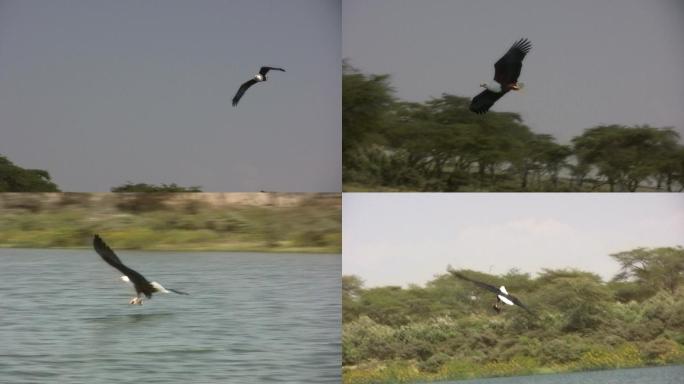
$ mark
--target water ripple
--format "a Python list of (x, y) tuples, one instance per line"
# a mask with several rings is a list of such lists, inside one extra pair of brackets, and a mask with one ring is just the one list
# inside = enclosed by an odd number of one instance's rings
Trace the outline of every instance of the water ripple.
[(165, 285), (189, 291), (191, 296), (160, 295), (140, 306), (129, 306), (130, 288), (120, 282), (117, 273), (89, 251), (35, 250), (0, 250), (3, 266), (0, 272), (0, 376), (3, 382), (22, 384), (40, 382), (97, 383), (124, 382), (166, 383), (339, 383), (341, 355), (340, 342), (340, 256), (199, 253), (121, 252), (128, 264)]

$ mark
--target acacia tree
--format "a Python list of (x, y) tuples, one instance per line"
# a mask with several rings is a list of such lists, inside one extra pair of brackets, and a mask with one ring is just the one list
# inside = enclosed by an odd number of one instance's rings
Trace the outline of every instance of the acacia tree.
[(374, 141), (381, 140), (380, 132), (382, 131), (384, 115), (393, 101), (392, 90), (389, 84), (389, 75), (364, 75), (350, 65), (345, 61), (343, 65), (342, 92), (342, 122), (343, 138), (342, 142), (343, 164), (343, 179), (347, 182), (354, 181), (356, 174), (363, 172), (363, 157), (368, 148)]
[(666, 247), (653, 249), (643, 248), (639, 248), (629, 251), (609, 255), (614, 258), (621, 266), (621, 272), (614, 277), (613, 281), (634, 281), (643, 287), (654, 292), (661, 289), (667, 289), (672, 295), (676, 292), (678, 288), (684, 281), (684, 248), (680, 247)]
[(657, 169), (655, 177), (658, 189), (662, 188), (664, 183), (666, 191), (672, 192), (674, 184), (678, 183), (680, 186), (679, 192), (684, 188), (684, 146), (680, 145), (670, 145), (661, 152), (656, 154), (658, 157)]
[(578, 161), (578, 167), (585, 170), (589, 167), (593, 167), (600, 176), (604, 178), (612, 193), (617, 189), (635, 192), (641, 182), (658, 173), (658, 168), (662, 160), (660, 154), (669, 150), (677, 145), (678, 134), (670, 128), (655, 128), (647, 125), (631, 127), (616, 125), (607, 125), (588, 129), (580, 136), (573, 138), (573, 149)]
[(546, 134), (531, 134), (530, 139), (526, 140), (520, 152), (519, 160), (516, 165), (516, 169), (520, 179), (520, 187), (524, 190), (528, 189), (528, 185), (530, 177), (536, 179), (536, 183), (538, 188), (542, 189), (543, 179), (549, 177), (553, 189), (558, 189), (559, 172), (566, 166), (566, 158), (571, 154), (571, 150), (568, 146), (557, 144), (553, 136)]
[(0, 192), (59, 192), (57, 185), (52, 182), (49, 174), (46, 170), (34, 169), (25, 169), (16, 165), (4, 156), (0, 155)]
[[(552, 136), (532, 133), (517, 113), (492, 112), (480, 116), (469, 111), (470, 98), (447, 94), (422, 103), (397, 101), (393, 97), (388, 75), (364, 75), (344, 62), (343, 68), (343, 178), (345, 183), (355, 182), (362, 185), (407, 190), (440, 191), (473, 190), (556, 190), (570, 188), (577, 190), (595, 189), (608, 184), (610, 191), (636, 191), (642, 183), (648, 182), (670, 191), (678, 186), (684, 190), (684, 147), (678, 144), (679, 135), (670, 128), (655, 128), (647, 125), (630, 127), (618, 125), (604, 125), (591, 128), (572, 140), (572, 146), (557, 144)], [(560, 185), (560, 176), (565, 168), (570, 171), (574, 184), (568, 187)], [(594, 186), (586, 186), (590, 180)], [(570, 155), (575, 161), (569, 163)]]
[(499, 188), (499, 182), (508, 178), (514, 164), (520, 162), (521, 157), (525, 157), (523, 148), (533, 135), (518, 114), (493, 112), (484, 117), (473, 114), (468, 109), (470, 99), (444, 93), (440, 98), (433, 99), (425, 103), (396, 103), (387, 118), (386, 131), (387, 145), (394, 149), (400, 150), (406, 153), (408, 165), (416, 170), (426, 181), (426, 187), (431, 190), (456, 190), (461, 186), (475, 182), (480, 189)]

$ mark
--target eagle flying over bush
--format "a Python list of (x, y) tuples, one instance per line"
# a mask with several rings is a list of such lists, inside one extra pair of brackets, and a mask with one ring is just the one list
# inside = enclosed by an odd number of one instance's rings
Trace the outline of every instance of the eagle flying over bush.
[(491, 108), (494, 103), (510, 90), (521, 90), (524, 84), (517, 81), (520, 74), (524, 57), (530, 51), (532, 46), (529, 40), (523, 38), (514, 43), (507, 53), (495, 63), (495, 75), (494, 77), (495, 83), (483, 83), (480, 86), (486, 89), (473, 98), (470, 106), (470, 110), (478, 114), (484, 114)]

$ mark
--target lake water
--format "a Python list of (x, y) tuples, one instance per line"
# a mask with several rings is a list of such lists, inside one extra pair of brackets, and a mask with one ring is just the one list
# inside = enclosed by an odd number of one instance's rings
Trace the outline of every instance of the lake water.
[(642, 384), (646, 383), (651, 384), (680, 384), (684, 383), (684, 366), (669, 366), (661, 367), (625, 369), (558, 374), (527, 376), (500, 378), (467, 380), (446, 382), (439, 382), (439, 384), (554, 384)]
[(293, 383), (341, 383), (341, 255), (157, 252), (117, 251), (125, 264), (166, 287), (186, 291), (191, 295), (158, 294), (141, 306), (128, 305), (134, 291), (119, 279), (120, 273), (102, 261), (93, 251), (0, 249), (0, 382), (7, 383)]

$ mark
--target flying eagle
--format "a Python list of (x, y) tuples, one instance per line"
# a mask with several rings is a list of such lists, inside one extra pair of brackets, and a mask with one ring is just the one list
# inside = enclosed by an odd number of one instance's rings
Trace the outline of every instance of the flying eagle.
[(153, 293), (168, 293), (172, 292), (177, 294), (188, 295), (188, 293), (172, 289), (165, 288), (156, 281), (150, 282), (145, 279), (141, 274), (125, 266), (111, 248), (104, 242), (100, 236), (96, 234), (93, 239), (93, 246), (96, 252), (101, 256), (104, 261), (124, 274), (120, 279), (133, 285), (136, 291), (137, 295), (130, 300), (129, 304), (135, 304), (142, 305), (143, 301), (142, 294), (149, 299)]
[(265, 66), (260, 68), (259, 73), (253, 77), (253, 78), (242, 84), (235, 95), (232, 100), (232, 105), (236, 106), (243, 95), (251, 86), (259, 82), (264, 82), (268, 80), (266, 74), (271, 70), (276, 70), (285, 72), (283, 68), (269, 67)]
[(480, 86), (486, 89), (472, 99), (470, 110), (478, 114), (483, 114), (487, 112), (496, 101), (509, 91), (513, 90), (517, 91), (523, 88), (523, 83), (518, 83), (518, 78), (520, 74), (522, 66), (522, 61), (527, 53), (531, 50), (532, 46), (530, 41), (523, 38), (514, 43), (507, 53), (495, 63), (495, 75), (494, 77), (495, 83), (483, 83)]
[(528, 312), (528, 313), (533, 314), (518, 298), (509, 294), (504, 285), (498, 288), (492, 285), (472, 279), (449, 268), (448, 271), (455, 277), (471, 282), (480, 287), (490, 291), (497, 295), (497, 300), (492, 307), (499, 313), (501, 310), (500, 303), (502, 302), (508, 305), (516, 305), (522, 308)]

